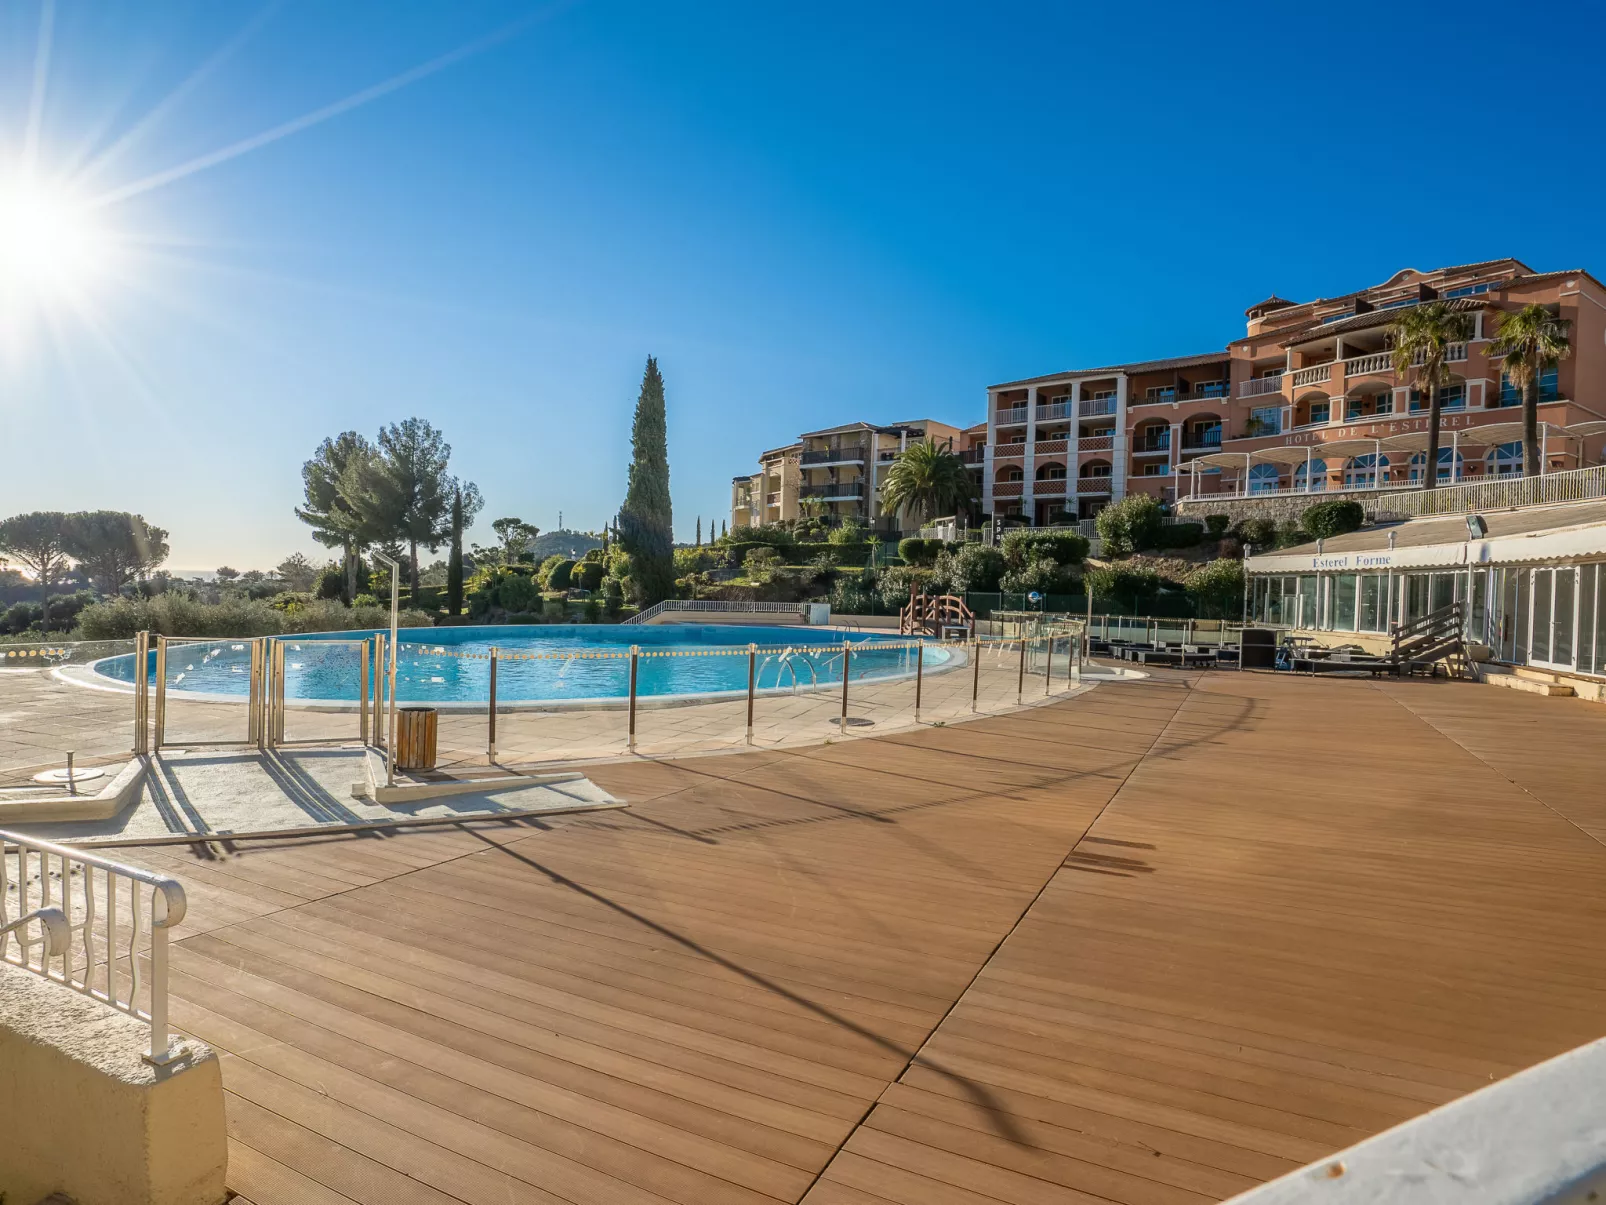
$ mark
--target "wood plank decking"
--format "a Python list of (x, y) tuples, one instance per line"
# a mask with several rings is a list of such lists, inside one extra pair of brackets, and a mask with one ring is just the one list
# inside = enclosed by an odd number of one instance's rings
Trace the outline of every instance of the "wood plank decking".
[(828, 1205), (1214, 1201), (1606, 1031), (1606, 856), (1597, 769), (1606, 709), (1453, 683), (1383, 684), (1231, 674), (1165, 675), (1006, 717), (812, 749), (594, 768), (592, 776), (634, 808), (531, 827), (502, 826), (254, 845), (197, 857), (175, 847), (128, 850), (129, 860), (179, 873), (190, 890), (190, 915), (173, 955), (176, 1023), (225, 1051), (233, 1187), (252, 1202), (799, 1202)]

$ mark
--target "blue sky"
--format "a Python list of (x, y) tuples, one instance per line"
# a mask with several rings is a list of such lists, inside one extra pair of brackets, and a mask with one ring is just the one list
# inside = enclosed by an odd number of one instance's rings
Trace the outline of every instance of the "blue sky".
[[(322, 436), (421, 414), (448, 433), (455, 471), (481, 485), (490, 517), (517, 514), (543, 527), (600, 525), (622, 498), (631, 412), (645, 355), (657, 354), (667, 382), (676, 533), (689, 539), (695, 515), (725, 517), (731, 476), (802, 430), (855, 419), (979, 421), (987, 383), (1091, 364), (1215, 349), (1242, 331), (1242, 309), (1270, 292), (1299, 300), (1377, 283), (1397, 270), (1516, 255), (1539, 269), (1606, 268), (1600, 9), (1561, 4), (1531, 33), (1509, 4), (1288, 6), (863, 3), (505, 3), (59, 4), (51, 12), (47, 73), (35, 72), (44, 7), (36, 0), (0, 0), (0, 182), (34, 145), (39, 178), (66, 180), (117, 249), (106, 267), (23, 319), (0, 312), (0, 510), (106, 507), (136, 510), (170, 530), (176, 568), (263, 567), (313, 545), (294, 516), (301, 463)], [(215, 154), (463, 49), (468, 52), (375, 98), (230, 157)]]

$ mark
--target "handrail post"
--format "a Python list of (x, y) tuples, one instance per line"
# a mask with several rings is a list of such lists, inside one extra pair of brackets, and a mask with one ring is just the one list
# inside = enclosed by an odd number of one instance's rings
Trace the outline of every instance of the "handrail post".
[(1017, 706), (1023, 704), (1024, 688), (1024, 680), (1027, 654), (1026, 643), (1024, 632), (1020, 638), (1020, 653), (1017, 690)]
[(923, 647), (917, 642), (914, 647), (916, 659), (916, 673), (914, 716), (916, 724), (920, 723), (923, 677)]
[(1054, 637), (1050, 634), (1047, 638), (1047, 650), (1045, 664), (1045, 696), (1051, 694), (1052, 661), (1054, 646)]
[(166, 664), (167, 654), (167, 638), (159, 632), (157, 636), (156, 669), (157, 686), (152, 749), (159, 753), (165, 741)]
[(847, 728), (851, 647), (849, 641), (843, 640), (843, 677), (840, 714), (839, 719), (839, 733), (845, 736)]
[(136, 632), (135, 642), (134, 707), (134, 743), (133, 750), (136, 755), (149, 753), (149, 631)]
[(980, 639), (972, 634), (972, 657), (973, 665), (971, 711), (974, 715), (978, 708), (980, 664)]
[(746, 745), (753, 745), (756, 680), (756, 643), (750, 641), (748, 653), (747, 713), (746, 720)]
[(497, 755), (497, 697), (498, 675), (498, 648), (492, 645), (489, 656), (488, 762), (495, 764)]
[(359, 643), (359, 742), (365, 746), (369, 744), (370, 719), (369, 702), (369, 657), (370, 641), (366, 638)]
[(629, 684), (627, 750), (633, 753), (636, 748), (638, 674), (639, 662), (639, 646), (632, 644), (629, 653)]

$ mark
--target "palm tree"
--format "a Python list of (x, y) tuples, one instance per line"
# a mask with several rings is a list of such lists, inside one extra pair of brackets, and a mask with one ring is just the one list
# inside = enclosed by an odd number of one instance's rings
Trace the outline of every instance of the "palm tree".
[(1532, 303), (1515, 312), (1502, 315), (1497, 331), (1488, 350), (1489, 357), (1505, 356), (1504, 375), (1522, 391), (1523, 410), (1524, 476), (1534, 476), (1540, 472), (1537, 406), (1541, 376), (1570, 354), (1571, 348), (1567, 335), (1572, 322), (1551, 313), (1544, 305)]
[(880, 487), (881, 499), (884, 510), (895, 513), (904, 509), (919, 518), (928, 520), (949, 512), (955, 512), (975, 496), (975, 486), (968, 469), (948, 445), (939, 446), (929, 439), (909, 446), (893, 461)]
[(1472, 334), (1472, 321), (1466, 313), (1454, 309), (1446, 303), (1435, 301), (1405, 309), (1388, 326), (1392, 347), (1393, 368), (1402, 379), (1413, 364), (1418, 368), (1417, 386), (1428, 399), (1428, 441), (1423, 489), (1435, 489), (1438, 479), (1438, 457), (1441, 422), (1441, 390), (1450, 377), (1445, 361), (1451, 344), (1465, 342)]

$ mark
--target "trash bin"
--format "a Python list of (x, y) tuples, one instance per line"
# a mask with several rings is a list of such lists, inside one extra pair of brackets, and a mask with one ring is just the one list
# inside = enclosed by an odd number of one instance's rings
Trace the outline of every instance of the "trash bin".
[(396, 751), (396, 767), (404, 771), (433, 770), (436, 764), (438, 712), (432, 707), (409, 706), (399, 708), (397, 714)]
[(1245, 669), (1275, 669), (1277, 648), (1277, 632), (1271, 629), (1259, 628), (1245, 628), (1241, 634), (1240, 657), (1240, 668)]

